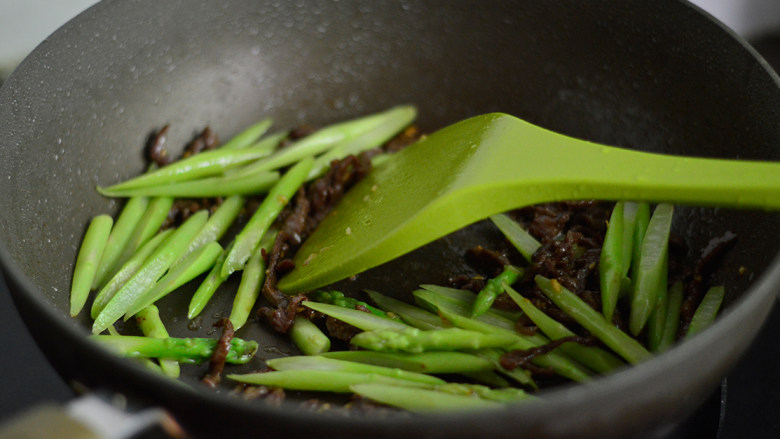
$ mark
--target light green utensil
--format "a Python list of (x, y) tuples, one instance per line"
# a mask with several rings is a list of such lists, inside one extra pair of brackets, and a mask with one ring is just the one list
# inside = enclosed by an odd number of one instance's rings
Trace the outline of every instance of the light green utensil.
[(499, 212), (544, 202), (585, 199), (645, 201), (780, 210), (780, 163), (693, 158), (646, 153), (606, 146), (558, 134), (505, 114), (487, 114), (466, 120), (441, 130), (392, 157), (352, 189), (305, 243), (295, 257), (296, 268), (280, 281), (279, 288), (288, 293), (312, 290), (379, 265), (465, 226)]

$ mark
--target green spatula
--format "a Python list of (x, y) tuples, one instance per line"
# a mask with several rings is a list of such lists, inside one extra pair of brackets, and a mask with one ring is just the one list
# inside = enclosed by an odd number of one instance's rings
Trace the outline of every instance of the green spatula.
[(345, 278), (388, 261), (469, 224), (499, 212), (543, 202), (590, 199), (643, 201), (769, 209), (780, 209), (780, 163), (691, 158), (646, 153), (605, 146), (561, 135), (504, 114), (488, 114), (469, 119), (443, 129), (392, 157), (352, 189), (305, 243), (295, 257), (296, 268), (280, 281), (279, 288), (288, 293), (311, 290)]

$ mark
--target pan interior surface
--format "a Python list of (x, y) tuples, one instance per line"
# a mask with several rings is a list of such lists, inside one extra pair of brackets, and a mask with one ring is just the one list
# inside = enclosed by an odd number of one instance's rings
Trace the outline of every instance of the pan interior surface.
[[(261, 117), (273, 117), (277, 128), (287, 128), (306, 123), (318, 126), (409, 102), (419, 106), (419, 127), (428, 132), (471, 116), (500, 110), (564, 134), (628, 148), (693, 156), (780, 160), (780, 91), (777, 78), (743, 43), (690, 6), (676, 1), (629, 1), (617, 9), (608, 1), (406, 3), (206, 1), (196, 2), (108, 1), (93, 7), (50, 37), (19, 67), (0, 91), (0, 201), (0, 257), (22, 314), (46, 353), (64, 376), (93, 385), (134, 391), (173, 410), (187, 425), (210, 432), (218, 427), (242, 432), (265, 423), (274, 427), (268, 434), (328, 432), (349, 437), (425, 433), (433, 438), (482, 434), (504, 438), (519, 429), (545, 437), (570, 437), (585, 430), (594, 437), (621, 437), (675, 421), (706, 397), (749, 343), (769, 309), (779, 280), (780, 217), (774, 213), (683, 206), (672, 227), (696, 250), (728, 231), (740, 236), (715, 279), (729, 286), (731, 309), (710, 333), (644, 365), (586, 385), (551, 391), (545, 401), (482, 416), (407, 417), (331, 416), (299, 410), (295, 401), (277, 408), (208, 392), (196, 386), (207, 366), (186, 368), (184, 378), (195, 390), (171, 384), (100, 351), (85, 341), (89, 320), (67, 318), (71, 270), (86, 224), (93, 215), (118, 212), (120, 205), (97, 194), (95, 185), (113, 183), (143, 172), (143, 146), (151, 132), (170, 123), (169, 146), (182, 145), (208, 124), (225, 140)], [(341, 285), (350, 293), (368, 287), (404, 298), (419, 283), (444, 283), (452, 273), (463, 269), (463, 249), (498, 237), (493, 230), (478, 224)], [(231, 279), (217, 294), (198, 324), (187, 321), (183, 311), (190, 297), (186, 291), (165, 299), (159, 308), (172, 335), (215, 337), (211, 324), (228, 313), (238, 280)], [(257, 359), (237, 372), (263, 368), (263, 360), (297, 352), (286, 339), (253, 321), (237, 334), (261, 343)], [(649, 390), (648, 384), (665, 375), (667, 380)], [(716, 336), (728, 336), (714, 349)]]

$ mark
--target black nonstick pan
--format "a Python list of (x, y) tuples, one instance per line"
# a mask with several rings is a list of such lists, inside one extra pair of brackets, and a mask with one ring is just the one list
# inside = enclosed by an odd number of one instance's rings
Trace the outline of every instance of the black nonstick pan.
[[(780, 283), (780, 215), (772, 213), (681, 206), (673, 228), (696, 250), (727, 231), (738, 234), (738, 241), (725, 257), (714, 280), (729, 286), (728, 308), (715, 325), (697, 337), (643, 364), (581, 386), (566, 386), (545, 392), (541, 401), (502, 411), (433, 416), (350, 414), (306, 411), (293, 396), (280, 407), (231, 397), (229, 385), (215, 392), (197, 384), (207, 366), (184, 368), (184, 385), (163, 379), (88, 342), (88, 321), (68, 317), (68, 289), (76, 252), (88, 220), (98, 213), (117, 212), (120, 206), (96, 193), (94, 187), (137, 175), (144, 169), (142, 147), (151, 132), (170, 123), (169, 145), (183, 145), (197, 131), (210, 124), (224, 139), (261, 117), (272, 116), (278, 127), (325, 124), (407, 102), (419, 106), (419, 125), (427, 132), (476, 114), (502, 110), (550, 129), (590, 140), (637, 149), (696, 156), (780, 160), (780, 90), (777, 77), (745, 43), (696, 8), (682, 1), (610, 1), (420, 2), (106, 1), (93, 7), (52, 35), (13, 73), (0, 92), (0, 260), (19, 311), (50, 361), (68, 381), (125, 392), (147, 403), (166, 407), (193, 435), (381, 437), (650, 437), (687, 415), (710, 394), (749, 345), (770, 310)], [(462, 264), (462, 251), (471, 244), (496, 238), (489, 228), (477, 225), (376, 270), (343, 287), (354, 292), (366, 286), (402, 297), (420, 282), (439, 283)], [(172, 335), (210, 336), (211, 325), (230, 309), (229, 282), (195, 325), (185, 319), (186, 292), (166, 299), (159, 307)], [(253, 322), (238, 334), (261, 342), (257, 360), (239, 371), (263, 367), (262, 359), (296, 352), (286, 339)]]

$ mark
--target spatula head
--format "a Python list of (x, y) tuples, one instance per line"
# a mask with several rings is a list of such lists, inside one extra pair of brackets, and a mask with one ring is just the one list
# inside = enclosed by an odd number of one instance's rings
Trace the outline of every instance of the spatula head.
[[(482, 191), (478, 189), (501, 185), (501, 176), (507, 174), (509, 163), (501, 158), (510, 153), (522, 138), (525, 122), (505, 114), (488, 114), (469, 119), (443, 129), (402, 151), (374, 170), (362, 181), (350, 190), (338, 206), (319, 226), (294, 257), (296, 268), (279, 282), (279, 287), (286, 292), (308, 291), (348, 277), (388, 261), (473, 222), (506, 209), (500, 191)], [(471, 193), (480, 193), (479, 197), (471, 197)]]

